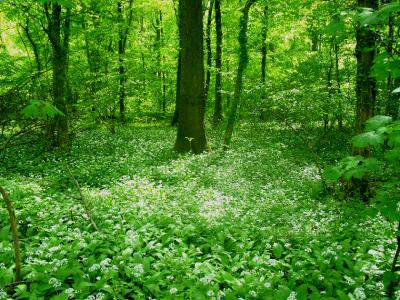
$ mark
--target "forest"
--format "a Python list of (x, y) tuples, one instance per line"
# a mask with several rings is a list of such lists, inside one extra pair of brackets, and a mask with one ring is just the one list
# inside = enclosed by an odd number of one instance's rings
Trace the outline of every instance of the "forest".
[(90, 299), (194, 299), (341, 300), (400, 299), (400, 0), (0, 0), (0, 299)]

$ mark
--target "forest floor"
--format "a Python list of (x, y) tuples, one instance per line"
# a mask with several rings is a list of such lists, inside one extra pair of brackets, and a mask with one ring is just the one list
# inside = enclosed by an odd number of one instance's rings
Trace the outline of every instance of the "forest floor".
[[(220, 151), (221, 132), (213, 131), (208, 138), (212, 151), (201, 155), (179, 155), (171, 151), (175, 137), (175, 129), (158, 126), (130, 126), (118, 129), (114, 136), (103, 130), (93, 129), (77, 133), (70, 154), (43, 151), (31, 145), (7, 151), (0, 167), (0, 182), (10, 194), (15, 206), (22, 243), (22, 272), (24, 281), (13, 292), (5, 288), (13, 279), (13, 251), (5, 208), (0, 208), (0, 299), (279, 299), (385, 299), (383, 273), (389, 269), (395, 246), (392, 228), (383, 218), (372, 218), (363, 212), (365, 205), (346, 197), (339, 201), (328, 195), (321, 195), (319, 173), (312, 156), (299, 135), (269, 123), (247, 124), (237, 128), (231, 151)], [(335, 135), (329, 138), (322, 155), (333, 160), (346, 154), (341, 152), (348, 137)], [(75, 179), (79, 184), (98, 230), (94, 230), (82, 204)]]

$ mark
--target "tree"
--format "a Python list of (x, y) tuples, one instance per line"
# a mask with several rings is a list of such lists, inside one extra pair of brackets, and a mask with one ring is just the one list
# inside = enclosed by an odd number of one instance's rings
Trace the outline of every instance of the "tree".
[(175, 150), (179, 152), (186, 152), (201, 153), (206, 149), (207, 145), (204, 124), (205, 103), (204, 84), (203, 40), (202, 4), (202, 0), (180, 0), (180, 27), (181, 53), (181, 75), (180, 86), (179, 109), (179, 121)]
[(222, 40), (223, 36), (222, 27), (221, 15), (220, 0), (215, 0), (215, 16), (216, 38), (216, 53), (215, 62), (216, 66), (215, 89), (215, 101), (214, 105), (213, 126), (217, 126), (222, 119), (222, 77)]
[(207, 66), (206, 70), (205, 87), (205, 100), (207, 101), (208, 97), (209, 87), (211, 79), (212, 58), (211, 39), (211, 35), (212, 15), (214, 3), (214, 0), (209, 0), (208, 7), (207, 23), (205, 35), (207, 54)]
[[(376, 96), (376, 81), (371, 76), (371, 69), (373, 65), (376, 51), (375, 46), (375, 34), (369, 26), (363, 26), (359, 25), (357, 29), (356, 36), (357, 41), (355, 54), (357, 61), (356, 95), (356, 115), (355, 130), (356, 134), (361, 134), (363, 131), (365, 122), (374, 115)], [(376, 9), (378, 5), (378, 1), (374, 0), (358, 0), (358, 5), (359, 7)], [(357, 148), (353, 150), (357, 153)]]
[(122, 2), (120, 1), (117, 2), (117, 8), (119, 23), (119, 38), (118, 43), (119, 65), (119, 102), (120, 118), (121, 122), (125, 122), (125, 92), (126, 78), (124, 61), (124, 57), (126, 50), (126, 45), (127, 39), (131, 25), (132, 21), (133, 14), (132, 9), (132, 4), (133, 0), (129, 0), (128, 9), (128, 16), (126, 21), (123, 13)]
[(45, 30), (52, 46), (53, 54), (52, 60), (53, 64), (53, 80), (52, 84), (53, 92), (53, 99), (55, 107), (63, 113), (55, 116), (51, 119), (48, 130), (48, 137), (56, 147), (66, 147), (69, 143), (68, 122), (65, 95), (67, 81), (68, 59), (68, 55), (70, 31), (70, 25), (71, 9), (67, 8), (65, 13), (64, 24), (62, 24), (62, 16), (63, 10), (61, 4), (54, 2), (46, 2), (44, 5), (44, 10), (47, 21), (47, 27)]
[(225, 131), (224, 140), (224, 149), (227, 149), (229, 147), (231, 140), (238, 107), (240, 100), (241, 89), (242, 89), (243, 74), (246, 68), (248, 62), (247, 43), (247, 29), (248, 25), (249, 11), (251, 7), (257, 0), (247, 0), (246, 4), (242, 11), (242, 15), (240, 21), (240, 29), (238, 38), (239, 44), (239, 60), (236, 77), (235, 84), (234, 95), (231, 106), (229, 114), (227, 126)]

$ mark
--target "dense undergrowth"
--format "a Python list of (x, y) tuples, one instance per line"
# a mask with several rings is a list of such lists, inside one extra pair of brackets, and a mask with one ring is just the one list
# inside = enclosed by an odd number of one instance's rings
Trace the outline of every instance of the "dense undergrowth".
[[(13, 251), (6, 210), (0, 207), (0, 299), (279, 299), (385, 299), (383, 273), (390, 268), (391, 257), (395, 248), (391, 225), (382, 218), (372, 218), (363, 213), (364, 205), (344, 196), (342, 202), (320, 194), (319, 172), (312, 155), (300, 135), (270, 123), (242, 125), (238, 130), (232, 149), (224, 153), (220, 149), (220, 132), (215, 131), (210, 139), (211, 152), (201, 155), (177, 155), (171, 151), (175, 129), (162, 127), (121, 127), (114, 136), (103, 130), (90, 130), (77, 133), (70, 153), (46, 152), (40, 145), (15, 148), (2, 153), (0, 184), (8, 190), (15, 206), (22, 243), (22, 273), (24, 281), (14, 289), (7, 288), (13, 277)], [(344, 156), (339, 151), (349, 136), (336, 134), (319, 141), (317, 154), (332, 160)], [(80, 183), (85, 199), (89, 202), (92, 216), (98, 227), (98, 232), (92, 228), (81, 202), (73, 177)]]

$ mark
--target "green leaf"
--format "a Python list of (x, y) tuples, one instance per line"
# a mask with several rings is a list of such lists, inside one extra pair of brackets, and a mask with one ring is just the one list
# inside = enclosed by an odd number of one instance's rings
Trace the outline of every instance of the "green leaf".
[(392, 282), (396, 281), (397, 277), (395, 273), (388, 271), (383, 274), (383, 282), (385, 287), (388, 287)]
[(279, 259), (282, 256), (284, 249), (282, 245), (278, 243), (276, 243), (275, 245), (274, 243), (273, 249), (273, 253), (275, 257)]
[(45, 119), (49, 117), (53, 117), (57, 115), (61, 115), (62, 116), (64, 115), (61, 111), (51, 104), (47, 102), (39, 100), (32, 100), (26, 107), (22, 109), (21, 114), (22, 114), (26, 117), (41, 119)]
[(72, 1), (66, 0), (58, 0), (54, 1), (65, 7), (71, 9), (75, 7), (75, 5)]
[(347, 171), (344, 175), (344, 179), (348, 181), (349, 180), (352, 178), (358, 179), (362, 179), (366, 173), (366, 169), (365, 168), (360, 166)]
[(397, 88), (392, 91), (392, 93), (400, 93), (400, 87)]
[(377, 129), (388, 124), (392, 121), (392, 118), (389, 116), (379, 115), (377, 115), (367, 120), (365, 129), (367, 130), (365, 131), (372, 131)]
[(356, 136), (352, 138), (353, 144), (354, 146), (360, 148), (364, 148), (368, 146), (375, 146), (382, 145), (384, 142), (384, 136), (379, 134), (375, 132), (367, 132)]
[(325, 168), (323, 175), (324, 179), (328, 180), (329, 181), (335, 182), (336, 181), (342, 176), (342, 172), (338, 167), (334, 166), (329, 166)]
[(393, 149), (395, 150), (390, 150), (385, 153), (385, 159), (391, 162), (394, 162), (400, 160), (400, 149)]

